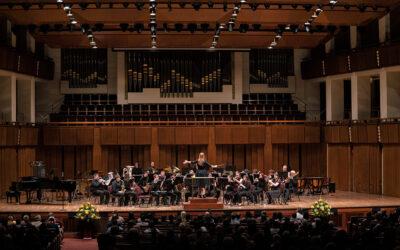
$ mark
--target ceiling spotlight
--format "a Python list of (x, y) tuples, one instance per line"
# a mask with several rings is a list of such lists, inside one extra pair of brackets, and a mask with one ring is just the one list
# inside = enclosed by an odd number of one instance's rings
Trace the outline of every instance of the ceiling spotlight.
[(247, 2), (246, 0), (240, 0), (240, 3), (243, 4)]
[(338, 2), (336, 0), (330, 0), (330, 4), (334, 5)]
[(63, 0), (57, 0), (57, 3), (63, 3)]
[(249, 25), (247, 24), (240, 24), (239, 28), (239, 32), (242, 33), (246, 33), (248, 31), (249, 27)]
[(252, 25), (254, 30), (257, 31), (259, 31), (261, 28), (261, 24), (254, 24)]
[(200, 26), (203, 32), (206, 33), (207, 33), (209, 28), (209, 24), (207, 23), (203, 23), (201, 24), (200, 25)]
[(128, 29), (129, 25), (128, 23), (120, 23), (120, 27), (123, 32), (124, 32)]
[(197, 1), (192, 4), (193, 8), (197, 11), (199, 11), (199, 10), (201, 7), (202, 3), (198, 1)]
[(175, 25), (175, 29), (177, 32), (181, 32), (183, 28), (183, 24), (181, 23), (176, 23)]
[(310, 26), (311, 24), (309, 20), (305, 22), (304, 25), (306, 26)]
[(69, 5), (65, 5), (63, 9), (65, 10), (63, 11), (67, 11), (71, 10), (71, 7)]
[(187, 27), (191, 34), (192, 33), (193, 34), (197, 29), (197, 24), (195, 23), (189, 23), (187, 26)]
[(93, 49), (97, 49), (98, 48), (97, 45), (92, 46)]
[(71, 11), (68, 11), (67, 16), (68, 17), (72, 17), (73, 15)]
[(273, 49), (273, 47), (272, 46), (268, 46), (268, 49)]
[(79, 3), (79, 5), (81, 10), (86, 10), (89, 4), (88, 3), (84, 3), (83, 2)]
[(90, 30), (87, 34), (87, 36), (89, 39), (94, 37), (93, 36), (93, 35), (91, 31)]
[(72, 19), (70, 23), (73, 25), (76, 25), (77, 23), (78, 22), (74, 19)]

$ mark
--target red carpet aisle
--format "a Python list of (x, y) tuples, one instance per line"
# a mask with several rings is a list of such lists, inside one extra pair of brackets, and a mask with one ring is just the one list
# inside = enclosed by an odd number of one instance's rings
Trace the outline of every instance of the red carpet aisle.
[(95, 239), (80, 239), (68, 238), (64, 238), (63, 244), (62, 246), (62, 250), (75, 250), (79, 249), (92, 250), (98, 250), (97, 240)]

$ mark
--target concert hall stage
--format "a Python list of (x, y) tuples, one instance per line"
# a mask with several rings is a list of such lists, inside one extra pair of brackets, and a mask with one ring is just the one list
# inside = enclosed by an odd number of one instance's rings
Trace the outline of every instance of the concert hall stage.
[[(257, 210), (266, 211), (269, 216), (274, 212), (281, 212), (286, 215), (290, 215), (298, 209), (301, 208), (305, 209), (310, 208), (313, 202), (317, 200), (321, 197), (327, 201), (335, 209), (337, 209), (337, 214), (334, 219), (338, 225), (345, 228), (348, 220), (352, 216), (363, 216), (373, 208), (382, 208), (380, 209), (391, 211), (400, 206), (400, 198), (393, 197), (349, 192), (338, 191), (335, 193), (331, 193), (321, 196), (317, 195), (301, 196), (299, 200), (297, 196), (293, 197), (291, 202), (285, 205), (278, 204), (254, 205), (224, 205), (223, 209), (212, 210), (216, 215), (228, 211), (243, 213)], [(70, 204), (66, 202), (63, 206), (61, 203), (55, 204), (24, 204), (7, 203), (4, 199), (0, 204), (0, 216), (3, 217), (10, 214), (20, 215), (26, 213), (46, 215), (47, 213), (52, 212), (59, 218), (63, 219), (68, 230), (74, 231), (74, 227), (71, 223), (74, 213), (82, 203), (88, 201), (85, 199), (80, 200), (75, 200)], [(131, 206), (97, 205), (96, 206), (102, 217), (109, 216), (111, 212), (116, 211), (125, 216), (128, 212), (133, 212), (137, 215), (142, 212), (154, 212), (157, 216), (170, 215), (175, 215), (183, 210), (183, 205), (173, 206), (151, 206), (147, 207)], [(195, 210), (188, 212), (192, 214), (201, 214), (205, 210)]]

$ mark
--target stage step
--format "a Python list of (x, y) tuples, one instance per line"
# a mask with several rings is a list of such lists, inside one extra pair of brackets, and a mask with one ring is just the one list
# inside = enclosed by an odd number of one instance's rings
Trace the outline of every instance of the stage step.
[(183, 203), (183, 206), (184, 210), (207, 210), (223, 209), (224, 207), (223, 203), (218, 202), (218, 199), (214, 198), (194, 198), (194, 197), (189, 199), (189, 202), (187, 202)]

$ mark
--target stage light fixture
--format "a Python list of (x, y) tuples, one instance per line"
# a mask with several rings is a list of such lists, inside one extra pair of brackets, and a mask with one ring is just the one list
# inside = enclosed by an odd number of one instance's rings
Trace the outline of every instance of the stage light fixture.
[[(140, 2), (136, 2), (135, 5), (136, 9), (138, 10), (142, 10), (144, 6), (144, 3)], [(125, 7), (126, 8), (129, 6)]]
[(86, 10), (89, 4), (87, 3), (82, 2), (80, 3), (79, 4), (81, 10)]
[(97, 23), (93, 26), (95, 27), (95, 31), (98, 31), (99, 32), (103, 30), (104, 26), (104, 24), (102, 23)]
[(22, 3), (21, 5), (24, 10), (29, 10), (31, 8), (32, 4), (30, 3)]
[(201, 7), (202, 3), (198, 1), (194, 2), (192, 5), (194, 10), (199, 11)]
[(120, 23), (120, 27), (123, 32), (124, 32), (128, 29), (129, 25), (128, 23)]
[(197, 28), (197, 24), (195, 23), (189, 23), (187, 26), (187, 27), (190, 32), (191, 34), (192, 32), (192, 34), (196, 32)]
[(200, 26), (203, 32), (206, 33), (208, 32), (209, 28), (209, 24), (207, 23), (202, 23)]
[(257, 3), (253, 3), (249, 4), (250, 8), (254, 11), (256, 11), (258, 7), (259, 4)]
[(142, 23), (137, 23), (133, 25), (135, 26), (134, 27), (137, 32), (137, 33), (141, 33), (144, 29), (144, 24)]
[(259, 31), (261, 28), (261, 24), (254, 24), (252, 25), (254, 30), (257, 31)]
[(242, 33), (246, 33), (248, 31), (249, 27), (249, 25), (247, 24), (240, 24), (239, 28), (239, 32)]
[(63, 24), (54, 24), (54, 30), (58, 31), (62, 31), (63, 27)]
[(312, 5), (310, 4), (304, 4), (303, 7), (307, 12), (311, 11), (312, 7)]
[(183, 24), (181, 23), (176, 23), (175, 25), (175, 29), (177, 32), (181, 32), (183, 28)]

